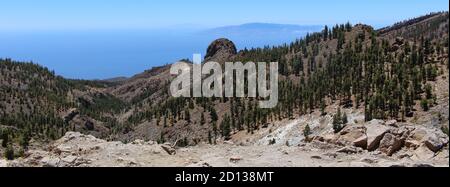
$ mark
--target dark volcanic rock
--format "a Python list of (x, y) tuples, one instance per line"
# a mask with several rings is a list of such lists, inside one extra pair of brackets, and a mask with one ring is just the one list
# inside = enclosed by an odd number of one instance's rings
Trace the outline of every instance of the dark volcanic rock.
[(225, 38), (221, 38), (212, 42), (207, 49), (207, 52), (205, 56), (205, 62), (211, 61), (222, 62), (228, 60), (232, 57), (237, 54), (237, 50), (236, 47), (233, 42)]

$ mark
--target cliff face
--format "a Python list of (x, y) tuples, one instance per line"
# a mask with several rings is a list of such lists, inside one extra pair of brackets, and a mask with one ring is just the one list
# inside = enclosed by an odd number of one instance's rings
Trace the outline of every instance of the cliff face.
[(206, 55), (205, 56), (205, 62), (212, 61), (220, 62), (224, 62), (231, 59), (232, 58), (237, 54), (237, 50), (236, 47), (233, 42), (227, 39), (223, 38), (214, 41), (208, 46)]

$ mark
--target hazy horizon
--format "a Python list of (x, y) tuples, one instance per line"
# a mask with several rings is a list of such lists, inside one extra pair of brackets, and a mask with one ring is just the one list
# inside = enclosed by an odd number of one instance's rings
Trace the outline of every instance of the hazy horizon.
[(344, 0), (339, 2), (331, 0), (306, 1), (288, 0), (270, 1), (250, 0), (246, 1), (232, 0), (220, 2), (213, 2), (206, 0), (183, 1), (179, 0), (149, 1), (131, 0), (127, 1), (107, 0), (85, 0), (69, 1), (47, 0), (36, 1), (30, 0), (18, 0), (0, 3), (2, 10), (0, 14), (0, 31), (71, 31), (89, 30), (158, 29), (187, 26), (202, 29), (211, 28), (229, 25), (238, 25), (255, 22), (306, 25), (330, 25), (349, 21), (353, 23), (363, 23), (373, 25), (388, 25), (398, 21), (433, 12), (448, 10), (449, 2), (445, 0), (431, 0), (427, 1), (417, 0), (401, 0), (393, 1), (385, 0), (371, 1), (362, 3), (357, 0)]
[(83, 79), (105, 79), (124, 76), (129, 77), (156, 66), (173, 63), (181, 59), (191, 58), (194, 53), (205, 55), (208, 46), (214, 39), (225, 37), (233, 41), (238, 49), (278, 45), (292, 41), (303, 36), (308, 32), (315, 32), (321, 30), (323, 26), (312, 26), (314, 28), (298, 32), (294, 30), (281, 31), (281, 29), (268, 31), (261, 29), (259, 34), (242, 29), (235, 32), (216, 32), (215, 28), (200, 30), (179, 29), (153, 30), (149, 29), (141, 30), (95, 31), (61, 31), (29, 32), (4, 33), (0, 35), (0, 41), (6, 45), (0, 45), (0, 58), (9, 58), (20, 61), (30, 61), (45, 66), (66, 78)]
[[(237, 49), (252, 48), (281, 45), (303, 37), (308, 33), (321, 31), (324, 25), (301, 25), (278, 23), (251, 22), (239, 25), (227, 25), (216, 27), (210, 27), (200, 28), (187, 25), (178, 28), (172, 27), (153, 29), (76, 30), (64, 31), (59, 30), (49, 31), (29, 31), (13, 32), (0, 30), (0, 40), (4, 45), (0, 45), (0, 58), (10, 58), (17, 61), (32, 62), (47, 67), (63, 77), (74, 79), (81, 79), (96, 80), (120, 77), (130, 77), (154, 67), (172, 63), (185, 58), (191, 59), (193, 53), (200, 53), (203, 57), (210, 42), (218, 38), (228, 38), (236, 44)], [(253, 30), (247, 31), (244, 26), (255, 23), (265, 25), (290, 26), (287, 30), (280, 28), (272, 30), (262, 30), (257, 34)], [(302, 32), (297, 32), (291, 26), (306, 27), (315, 29), (308, 29)], [(385, 25), (381, 24), (373, 25), (376, 29), (391, 25), (402, 20), (398, 20), (390, 24)], [(227, 30), (231, 28), (240, 28), (236, 30)]]
[[(70, 1), (42, 0), (44, 1), (18, 0), (1, 3), (0, 20), (0, 58), (10, 58), (20, 61), (32, 61), (53, 70), (59, 75), (69, 78), (94, 79), (103, 79), (122, 76), (128, 77), (155, 66), (171, 63), (183, 58), (192, 58), (192, 53), (200, 53), (204, 55), (210, 42), (220, 37), (229, 38), (235, 43), (238, 49), (277, 45), (293, 41), (309, 32), (319, 31), (325, 24), (330, 26), (347, 22), (354, 24), (363, 23), (379, 28), (393, 24), (397, 22), (438, 11), (448, 11), (448, 0), (433, 0), (425, 2), (418, 0), (382, 1), (361, 3), (355, 0), (334, 1), (324, 0), (311, 2), (305, 1), (282, 0), (274, 2), (266, 1), (240, 1), (212, 2), (204, 0), (186, 1), (177, 0), (144, 2), (137, 0), (123, 1), (89, 0)], [(297, 32), (295, 28), (262, 28), (257, 32), (239, 27), (249, 23), (258, 23), (307, 26), (314, 25), (313, 29), (305, 29)]]

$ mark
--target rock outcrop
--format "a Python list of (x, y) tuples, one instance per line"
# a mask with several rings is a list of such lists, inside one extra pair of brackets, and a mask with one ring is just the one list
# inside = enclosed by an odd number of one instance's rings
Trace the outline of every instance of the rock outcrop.
[(237, 50), (236, 47), (233, 42), (225, 38), (221, 38), (212, 42), (207, 49), (207, 51), (204, 62), (213, 61), (221, 63), (231, 59), (233, 56), (237, 54)]

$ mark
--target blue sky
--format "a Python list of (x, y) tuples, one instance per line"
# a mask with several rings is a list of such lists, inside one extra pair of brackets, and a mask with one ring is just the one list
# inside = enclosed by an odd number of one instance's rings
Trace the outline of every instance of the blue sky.
[(201, 0), (154, 0), (150, 1), (138, 0), (38, 0), (13, 0), (13, 1), (0, 1), (0, 31), (25, 31), (48, 30), (81, 30), (136, 29), (149, 29), (173, 27), (212, 27), (228, 25), (233, 25), (251, 22), (262, 22), (300, 24), (332, 24), (350, 21), (354, 23), (361, 22), (377, 26), (388, 25), (401, 20), (425, 14), (434, 11), (448, 10), (449, 0), (338, 0), (311, 0), (307, 1), (291, 0), (229, 0), (223, 1)]

